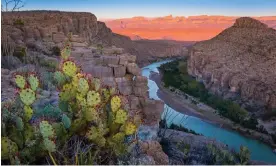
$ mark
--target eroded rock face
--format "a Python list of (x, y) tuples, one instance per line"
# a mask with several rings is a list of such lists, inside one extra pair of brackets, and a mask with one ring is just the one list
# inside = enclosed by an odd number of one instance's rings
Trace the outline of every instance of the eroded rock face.
[[(62, 47), (68, 33), (72, 31), (72, 43), (73, 47), (86, 47), (92, 44), (101, 44), (105, 47), (116, 46), (116, 48), (105, 49), (103, 53), (106, 54), (112, 54), (116, 55), (125, 53), (127, 52), (132, 54), (132, 57), (128, 57), (130, 61), (135, 62), (139, 65), (147, 64), (151, 60), (153, 60), (157, 57), (168, 57), (186, 54), (184, 44), (170, 41), (132, 41), (129, 37), (121, 35), (115, 34), (102, 22), (98, 21), (94, 14), (86, 12), (71, 12), (49, 11), (23, 11), (21, 12), (2, 12), (2, 34), (1, 39), (6, 38), (17, 46), (26, 46), (29, 48), (44, 52), (46, 54), (53, 54), (52, 50), (54, 46)], [(16, 24), (16, 20), (20, 19), (24, 24)], [(120, 59), (120, 64), (124, 64), (124, 59)], [(137, 63), (136, 60), (136, 55), (137, 57)]]
[(225, 97), (230, 98), (238, 94), (238, 102), (245, 104), (245, 106), (251, 106), (251, 108), (262, 108), (266, 107), (271, 108), (276, 108), (276, 30), (269, 28), (264, 24), (254, 19), (245, 17), (237, 19), (234, 25), (227, 29), (217, 36), (210, 40), (197, 43), (192, 48), (188, 62), (188, 73), (203, 81), (206, 87), (212, 91)]

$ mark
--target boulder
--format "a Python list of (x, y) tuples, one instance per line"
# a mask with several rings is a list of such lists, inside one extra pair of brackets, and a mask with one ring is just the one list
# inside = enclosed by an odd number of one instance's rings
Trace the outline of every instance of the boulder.
[(168, 156), (164, 153), (160, 144), (156, 141), (148, 141), (144, 142), (140, 142), (139, 145), (142, 152), (150, 156), (154, 159), (156, 165), (167, 165), (169, 164), (169, 160)]
[(131, 81), (126, 79), (125, 77), (120, 77), (122, 78), (115, 78), (116, 83), (117, 83), (120, 94), (125, 95), (130, 95), (132, 92), (132, 83)]
[(119, 64), (122, 65), (126, 66), (128, 64), (128, 60), (126, 56), (125, 55), (121, 55), (120, 54), (119, 59), (120, 57)]
[(121, 77), (125, 76), (126, 72), (126, 68), (127, 67), (123, 66), (119, 65), (121, 66), (114, 67), (114, 76), (117, 77)]
[(106, 65), (118, 65), (119, 61), (119, 57), (115, 56), (101, 56), (102, 60), (103, 60), (103, 64)]
[(141, 70), (136, 63), (130, 63), (128, 64), (127, 65), (127, 72), (134, 75), (141, 75)]
[(161, 114), (163, 113), (164, 107), (164, 102), (159, 100), (146, 99), (145, 104), (143, 107), (143, 112), (145, 116), (144, 117), (144, 124), (151, 126), (156, 125), (158, 125), (161, 118)]
[(130, 108), (133, 109), (139, 109), (140, 105), (140, 102), (138, 97), (133, 95), (132, 95), (128, 97), (130, 105)]
[(113, 71), (111, 67), (101, 66), (92, 66), (88, 68), (87, 68), (85, 72), (92, 74), (92, 76), (100, 78), (107, 77), (113, 77)]
[(105, 86), (115, 87), (116, 85), (115, 78), (113, 77), (104, 77), (100, 80), (102, 80), (102, 85)]
[(55, 32), (57, 33), (53, 33), (52, 36), (53, 42), (57, 43), (64, 42), (66, 38), (66, 37), (63, 33), (59, 32)]

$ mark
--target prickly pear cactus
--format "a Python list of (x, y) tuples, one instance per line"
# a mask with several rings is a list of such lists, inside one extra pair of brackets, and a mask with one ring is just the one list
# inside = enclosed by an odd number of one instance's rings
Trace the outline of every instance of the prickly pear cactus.
[(124, 124), (127, 119), (127, 115), (126, 111), (122, 110), (124, 109), (120, 109), (116, 112), (115, 123), (122, 124)]
[(87, 107), (89, 108), (85, 109), (85, 113), (84, 116), (85, 114), (85, 119), (88, 121), (97, 121), (99, 117), (99, 116), (96, 110), (92, 107)]
[(59, 86), (63, 85), (66, 81), (66, 76), (60, 71), (56, 71), (55, 73), (54, 71), (54, 76), (53, 76), (55, 81), (56, 81)]
[(101, 101), (101, 98), (99, 93), (95, 91), (88, 91), (87, 96), (87, 105), (90, 106), (94, 106), (98, 105)]
[(23, 131), (24, 127), (24, 125), (23, 121), (21, 117), (17, 116), (15, 119), (17, 129), (20, 131)]
[(77, 67), (75, 63), (71, 61), (67, 61), (63, 63), (62, 67), (62, 71), (67, 75), (71, 77), (74, 77), (72, 76), (76, 75), (77, 71)]
[(36, 76), (32, 74), (32, 76), (31, 74), (28, 78), (28, 81), (32, 90), (35, 91), (36, 91), (39, 85), (39, 80)]
[(101, 86), (101, 82), (100, 79), (96, 78), (95, 77), (92, 81), (95, 89), (97, 92), (99, 90)]
[(78, 84), (78, 92), (79, 92), (83, 95), (84, 95), (88, 92), (89, 88), (89, 86), (88, 81), (84, 78), (80, 78)]
[(30, 140), (34, 135), (34, 129), (31, 125), (27, 124), (26, 123), (24, 130), (24, 136), (26, 140)]
[(113, 96), (111, 100), (111, 108), (113, 112), (116, 112), (121, 106), (121, 98), (120, 100), (119, 96)]
[(70, 56), (71, 55), (71, 51), (70, 47), (67, 46), (67, 48), (66, 46), (63, 50), (62, 48), (61, 55), (62, 59), (67, 60)]
[(135, 133), (137, 129), (137, 128), (132, 122), (128, 122), (127, 124), (126, 122), (125, 129), (125, 134), (127, 135), (131, 135)]
[(71, 124), (71, 120), (70, 119), (67, 115), (63, 114), (62, 117), (62, 122), (64, 126), (66, 129), (70, 128)]
[(104, 88), (101, 90), (101, 92), (103, 101), (106, 102), (109, 100), (110, 96), (110, 91), (108, 89)]
[(33, 114), (33, 111), (31, 107), (26, 105), (24, 107), (24, 120), (28, 121), (32, 118)]
[(26, 89), (22, 89), (19, 95), (20, 95), (20, 98), (23, 103), (28, 106), (29, 105), (30, 105), (34, 102), (36, 98), (35, 93), (32, 89), (28, 88)]
[(55, 152), (56, 151), (56, 147), (55, 143), (51, 140), (47, 138), (46, 137), (43, 141), (44, 146), (47, 151), (51, 152)]
[(91, 127), (90, 128), (86, 134), (86, 137), (91, 141), (95, 143), (100, 147), (101, 147), (105, 146), (106, 142), (106, 140), (103, 136), (103, 132), (102, 134), (96, 127), (93, 126)]
[(15, 81), (17, 86), (22, 89), (25, 87), (26, 83), (26, 82), (25, 78), (21, 75), (15, 75)]
[(1, 137), (1, 158), (4, 159), (9, 159), (9, 155), (15, 155), (16, 152), (18, 152), (18, 148), (16, 143), (12, 141), (7, 137)]
[(54, 136), (54, 132), (53, 127), (47, 122), (49, 121), (41, 121), (39, 127), (41, 135), (42, 133), (43, 138), (55, 137)]

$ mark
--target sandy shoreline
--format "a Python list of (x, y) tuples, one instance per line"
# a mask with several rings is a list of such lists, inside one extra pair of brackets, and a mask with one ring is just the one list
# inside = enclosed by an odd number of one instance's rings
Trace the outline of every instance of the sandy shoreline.
[[(157, 93), (158, 97), (161, 99), (168, 105), (175, 110), (181, 113), (188, 115), (197, 117), (209, 123), (211, 123), (219, 126), (225, 129), (229, 130), (236, 131), (242, 135), (251, 138), (261, 141), (273, 148), (276, 148), (276, 144), (273, 144), (272, 140), (269, 136), (250, 129), (246, 129), (239, 125), (235, 124), (229, 120), (221, 117), (219, 115), (209, 111), (198, 111), (194, 105), (193, 107), (191, 103), (188, 103), (184, 101), (186, 100), (180, 98), (180, 97), (162, 86), (161, 82), (161, 77), (159, 73), (151, 73), (150, 76), (150, 80), (154, 81), (157, 85), (159, 89)], [(246, 131), (248, 130), (252, 133), (250, 134), (249, 135)]]

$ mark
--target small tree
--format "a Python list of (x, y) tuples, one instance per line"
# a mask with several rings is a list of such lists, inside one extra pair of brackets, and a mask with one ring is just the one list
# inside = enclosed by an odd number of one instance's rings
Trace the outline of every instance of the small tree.
[(11, 12), (20, 10), (22, 8), (25, 6), (25, 1), (23, 0), (6, 0), (2, 1), (1, 7), (1, 11), (6, 12), (11, 11)]

